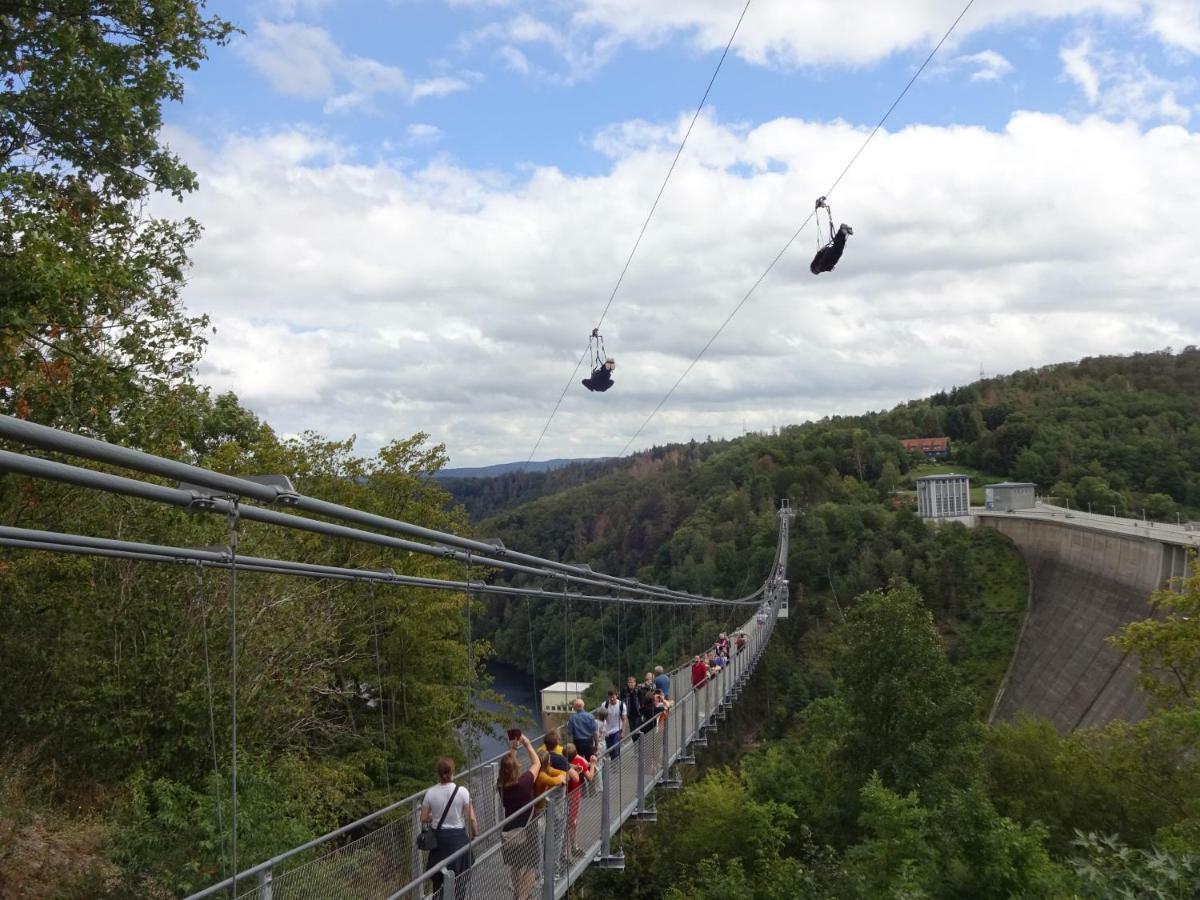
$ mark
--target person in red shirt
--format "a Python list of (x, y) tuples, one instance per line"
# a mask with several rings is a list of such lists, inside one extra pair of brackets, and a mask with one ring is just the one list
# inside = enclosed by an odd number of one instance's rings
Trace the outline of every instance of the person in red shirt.
[(596, 756), (592, 755), (589, 759), (579, 754), (574, 744), (568, 743), (565, 748), (571, 767), (578, 775), (578, 779), (568, 782), (568, 801), (567, 844), (573, 856), (582, 852), (576, 844), (576, 828), (582, 796), (582, 789), (585, 782), (589, 783), (594, 779), (596, 771)]
[(694, 656), (691, 670), (691, 677), (693, 688), (698, 689), (704, 685), (708, 676), (708, 667), (705, 661), (699, 656)]

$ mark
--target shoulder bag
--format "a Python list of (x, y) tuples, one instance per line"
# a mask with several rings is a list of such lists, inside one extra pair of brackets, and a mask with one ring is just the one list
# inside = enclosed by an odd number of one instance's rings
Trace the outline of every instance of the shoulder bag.
[(432, 827), (428, 824), (423, 824), (417, 839), (417, 849), (428, 852), (438, 849), (438, 834), (444, 822), (449, 810), (452, 806), (460, 786), (456, 784), (436, 827)]

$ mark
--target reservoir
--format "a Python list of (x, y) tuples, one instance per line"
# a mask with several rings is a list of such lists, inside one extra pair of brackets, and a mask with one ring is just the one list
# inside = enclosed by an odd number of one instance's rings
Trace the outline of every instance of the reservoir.
[[(490, 690), (500, 695), (504, 703), (512, 707), (516, 717), (511, 720), (506, 716), (502, 723), (494, 727), (491, 734), (484, 733), (477, 735), (479, 746), (476, 759), (481, 761), (493, 758), (505, 752), (509, 745), (505, 732), (508, 727), (519, 727), (533, 739), (541, 734), (540, 702), (538, 692), (546, 683), (536, 682), (533, 677), (517, 668), (495, 660), (490, 660), (485, 665), (485, 669), (492, 680)], [(503, 708), (500, 703), (479, 699), (477, 703), (479, 708), (493, 712), (501, 712)]]

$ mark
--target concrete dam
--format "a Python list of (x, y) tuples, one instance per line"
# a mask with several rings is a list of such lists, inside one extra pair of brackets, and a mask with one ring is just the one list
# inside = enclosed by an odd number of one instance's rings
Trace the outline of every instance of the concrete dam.
[(1040, 507), (1007, 514), (972, 510), (978, 527), (991, 527), (1011, 538), (1023, 555), (1031, 577), (1030, 604), (1013, 659), (993, 712), (993, 719), (1010, 720), (1023, 710), (1051, 719), (1063, 733), (1116, 720), (1137, 721), (1147, 713), (1147, 697), (1137, 686), (1138, 662), (1110, 645), (1107, 639), (1127, 623), (1150, 617), (1149, 594), (1185, 573), (1189, 548), (1200, 546), (1200, 534), (1185, 529)]

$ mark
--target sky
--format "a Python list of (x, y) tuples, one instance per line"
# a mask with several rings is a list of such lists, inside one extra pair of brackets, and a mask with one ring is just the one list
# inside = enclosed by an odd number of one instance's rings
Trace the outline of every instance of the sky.
[(204, 227), (183, 299), (215, 327), (198, 378), (218, 390), (230, 390), (281, 433), (355, 437), (361, 454), (421, 431), (446, 445), (453, 466), (482, 465), (528, 458), (570, 375), (572, 380), (534, 458), (591, 457), (883, 408), (989, 374), (1094, 355), (1200, 344), (1200, 4), (1192, 0), (978, 0), (830, 197), (834, 220), (855, 228), (836, 271), (815, 277), (807, 270), (819, 236), (809, 223), (644, 430), (647, 417), (791, 238), (961, 10), (964, 0), (751, 0), (731, 50), (601, 328), (617, 370), (611, 391), (592, 395), (572, 376), (745, 2), (738, 0), (211, 0), (207, 9), (238, 24), (243, 32), (186, 79), (186, 98), (168, 109), (164, 138), (199, 175), (199, 189), (181, 204), (160, 197), (157, 212), (195, 217)]

